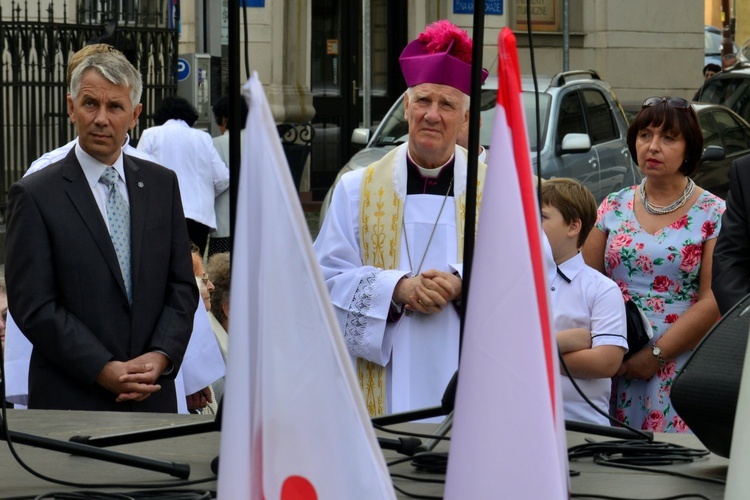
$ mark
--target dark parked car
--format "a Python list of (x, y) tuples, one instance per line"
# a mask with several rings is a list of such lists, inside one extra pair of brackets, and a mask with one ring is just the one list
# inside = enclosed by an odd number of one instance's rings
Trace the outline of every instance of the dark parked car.
[(730, 109), (750, 123), (750, 62), (740, 62), (733, 66), (716, 74), (704, 83), (695, 96), (693, 100), (715, 104), (720, 104)]
[[(704, 138), (704, 150), (701, 163), (692, 178), (701, 187), (720, 197), (725, 198), (729, 190), (729, 171), (732, 161), (742, 156), (750, 154), (750, 125), (733, 111), (721, 105), (693, 102), (692, 105), (698, 117)], [(630, 121), (640, 109), (640, 104), (628, 103), (623, 106)]]
[(732, 161), (750, 153), (750, 125), (737, 114), (723, 106), (701, 103), (692, 103), (698, 115), (704, 138), (704, 151), (701, 163), (693, 177), (694, 181), (700, 186), (718, 196), (725, 198), (729, 190), (729, 171)]
[[(576, 178), (589, 188), (597, 200), (602, 200), (609, 193), (640, 182), (641, 175), (631, 158), (626, 143), (627, 120), (614, 92), (594, 71), (572, 71), (538, 79), (539, 86), (540, 145), (536, 142), (536, 103), (533, 82), (530, 78), (522, 78), (523, 95), (533, 168), (536, 169), (536, 155), (540, 156), (542, 178), (563, 177)], [(336, 181), (346, 172), (365, 167), (384, 156), (392, 149), (408, 140), (408, 125), (404, 119), (403, 98), (399, 97), (372, 135), (369, 129), (355, 129), (352, 135), (352, 142), (367, 146), (354, 155), (342, 169)], [(488, 148), (489, 157), (494, 153), (489, 148), (496, 101), (497, 79), (489, 77), (483, 88), (481, 111), (482, 125), (479, 142)], [(327, 194), (321, 212), (321, 225), (330, 201), (335, 182)]]

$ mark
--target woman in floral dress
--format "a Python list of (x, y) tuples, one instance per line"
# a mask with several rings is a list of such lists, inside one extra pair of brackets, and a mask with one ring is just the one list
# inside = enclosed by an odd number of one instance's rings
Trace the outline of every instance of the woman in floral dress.
[(620, 421), (637, 428), (661, 432), (684, 432), (689, 430), (672, 406), (670, 396), (672, 382), (693, 349), (718, 318), (718, 308), (711, 289), (712, 255), (725, 206), (724, 201), (695, 185), (689, 177), (700, 163), (703, 140), (697, 116), (688, 102), (679, 98), (652, 97), (645, 101), (641, 110), (630, 126), (627, 137), (629, 149), (645, 176), (641, 185), (630, 187), (609, 195), (600, 205), (596, 226), (587, 240), (583, 250), (586, 263), (609, 276), (620, 286), (625, 300), (633, 300), (649, 318), (654, 332), (652, 343), (623, 362), (613, 382), (612, 414)]

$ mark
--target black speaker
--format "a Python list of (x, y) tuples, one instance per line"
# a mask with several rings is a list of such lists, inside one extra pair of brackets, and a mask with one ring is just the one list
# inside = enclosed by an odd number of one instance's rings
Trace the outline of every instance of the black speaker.
[(730, 454), (731, 442), (750, 325), (750, 293), (737, 303), (706, 335), (690, 357), (682, 370), (675, 379), (671, 391), (671, 400), (675, 409), (699, 440), (713, 453), (728, 458)]

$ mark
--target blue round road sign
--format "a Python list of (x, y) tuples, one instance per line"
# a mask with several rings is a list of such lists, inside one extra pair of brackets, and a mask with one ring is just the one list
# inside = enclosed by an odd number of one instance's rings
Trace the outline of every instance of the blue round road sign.
[(177, 64), (177, 77), (178, 81), (182, 81), (188, 78), (190, 72), (190, 68), (189, 64), (187, 60), (179, 57)]

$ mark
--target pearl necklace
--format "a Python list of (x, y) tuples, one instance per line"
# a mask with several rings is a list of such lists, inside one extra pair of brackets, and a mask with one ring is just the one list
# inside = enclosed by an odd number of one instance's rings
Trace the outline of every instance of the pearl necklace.
[(644, 178), (639, 186), (638, 191), (639, 197), (644, 207), (649, 214), (656, 215), (662, 215), (671, 213), (677, 210), (683, 206), (693, 194), (696, 186), (693, 180), (688, 177), (686, 187), (681, 196), (673, 203), (667, 206), (659, 206), (651, 204), (647, 199), (646, 192), (646, 178)]

